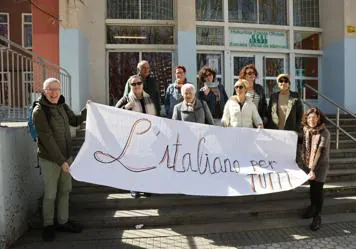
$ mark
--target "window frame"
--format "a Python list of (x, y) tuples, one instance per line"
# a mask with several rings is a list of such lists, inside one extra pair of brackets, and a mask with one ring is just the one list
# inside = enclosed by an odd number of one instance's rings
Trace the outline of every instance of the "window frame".
[(0, 12), (0, 15), (5, 15), (7, 18), (7, 23), (1, 22), (0, 24), (7, 24), (7, 33), (8, 33), (6, 38), (9, 40), (10, 40), (10, 14), (7, 12)]
[[(309, 80), (313, 80), (317, 81), (317, 91), (320, 91), (321, 75), (322, 77), (321, 68), (321, 58), (319, 55), (315, 54), (316, 55), (308, 54), (301, 54), (299, 53), (295, 55), (294, 60), (294, 65), (295, 73), (296, 73), (297, 70), (296, 65), (296, 59), (299, 58), (316, 58), (317, 60), (318, 66), (317, 64), (318, 70), (318, 76), (316, 77), (307, 76), (297, 75), (295, 74), (294, 79), (294, 82), (297, 82), (298, 80), (305, 81)], [(301, 92), (302, 96), (299, 97), (303, 98), (304, 92), (305, 91), (305, 96), (307, 96), (307, 93), (308, 89), (304, 88), (305, 89)], [(306, 100), (318, 101), (319, 99), (318, 95), (316, 96), (318, 97), (309, 99), (310, 98), (306, 98)], [(298, 92), (298, 90), (297, 85), (295, 83), (295, 87)]]
[[(24, 32), (25, 30), (25, 25), (31, 24), (32, 29), (33, 28), (32, 15), (32, 13), (22, 13), (21, 23), (22, 33), (22, 47), (26, 48), (27, 49), (32, 49), (32, 46), (28, 47), (29, 46), (25, 46), (25, 36)], [(31, 16), (31, 23), (27, 22), (25, 22), (25, 17), (27, 16)], [(31, 32), (31, 43), (32, 45), (33, 30)]]

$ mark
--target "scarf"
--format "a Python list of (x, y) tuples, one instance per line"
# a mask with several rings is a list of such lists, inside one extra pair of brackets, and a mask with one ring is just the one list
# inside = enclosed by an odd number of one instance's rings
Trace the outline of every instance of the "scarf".
[(319, 149), (320, 150), (321, 150), (320, 145), (319, 147), (321, 140), (321, 136), (320, 135), (321, 131), (325, 129), (325, 124), (320, 125), (320, 126), (313, 128), (306, 126), (303, 127), (303, 137), (302, 158), (302, 163), (308, 167), (314, 164), (315, 157)]
[[(146, 113), (149, 114), (153, 115), (157, 115), (157, 113), (153, 102), (150, 96), (150, 95), (145, 92), (143, 92), (143, 100), (145, 107)], [(143, 112), (140, 99), (136, 97), (134, 93), (131, 91), (128, 95), (128, 97), (130, 100), (135, 102), (135, 104), (133, 108), (132, 107), (132, 111), (139, 112)]]
[(220, 89), (218, 88), (219, 84), (219, 82), (209, 82), (211, 83), (206, 82), (205, 85), (205, 86), (209, 88), (212, 93), (216, 96), (216, 102), (220, 102)]
[(193, 101), (194, 102), (189, 103), (184, 100), (185, 105), (187, 106), (187, 110), (190, 112), (194, 112), (195, 106), (195, 101), (196, 103), (195, 97)]

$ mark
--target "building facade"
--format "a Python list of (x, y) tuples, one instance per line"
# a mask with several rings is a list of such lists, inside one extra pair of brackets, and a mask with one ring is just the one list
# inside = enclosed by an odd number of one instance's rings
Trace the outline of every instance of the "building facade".
[[(276, 88), (276, 76), (280, 73), (289, 73), (292, 80), (292, 88), (297, 91), (301, 91), (301, 85), (305, 83), (355, 112), (356, 103), (353, 99), (356, 86), (353, 74), (356, 68), (356, 34), (354, 30), (356, 23), (356, 1), (352, 0), (174, 0), (77, 0), (67, 1), (51, 0), (52, 4), (58, 6), (59, 40), (59, 57), (60, 65), (69, 70), (72, 76), (73, 105), (76, 110), (83, 106), (88, 98), (98, 102), (112, 105), (122, 96), (125, 83), (129, 76), (136, 73), (136, 64), (143, 59), (148, 60), (159, 85), (163, 99), (166, 87), (174, 80), (174, 68), (178, 65), (186, 66), (188, 80), (197, 84), (197, 73), (202, 66), (207, 65), (216, 69), (218, 80), (225, 85), (228, 95), (233, 94), (233, 84), (238, 78), (238, 73), (244, 65), (251, 63), (256, 65), (259, 75), (257, 83), (263, 85), (268, 97)], [(322, 101), (315, 93), (307, 90), (306, 97), (315, 102)], [(43, 48), (38, 47), (33, 50), (41, 54)], [(46, 40), (46, 36), (42, 34), (41, 41)], [(34, 16), (34, 27), (38, 24)], [(37, 35), (34, 29), (34, 42)], [(335, 112), (330, 106), (330, 112)], [(36, 1), (40, 4), (45, 1)], [(46, 9), (51, 7), (48, 3)]]

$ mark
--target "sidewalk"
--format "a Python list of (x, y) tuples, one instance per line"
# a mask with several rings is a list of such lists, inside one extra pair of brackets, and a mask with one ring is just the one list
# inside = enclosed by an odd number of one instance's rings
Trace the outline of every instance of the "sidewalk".
[(283, 248), (304, 249), (325, 249), (329, 248), (346, 249), (356, 249), (356, 214), (342, 214), (325, 216), (324, 215), (322, 228), (316, 232), (309, 230), (308, 225), (311, 220), (302, 220), (294, 218), (288, 219), (281, 219), (259, 220), (256, 216), (256, 221), (247, 223), (232, 223), (208, 224), (185, 226), (179, 226), (167, 229), (140, 229), (136, 230), (100, 229), (90, 229), (85, 231), (81, 234), (67, 234), (57, 233), (56, 241), (49, 243), (42, 242), (41, 237), (41, 231), (32, 231), (19, 241), (14, 248), (19, 249), (40, 249), (44, 248), (57, 249), (104, 249), (125, 248), (129, 249), (150, 248), (190, 249), (203, 248), (234, 248), (279, 249)]

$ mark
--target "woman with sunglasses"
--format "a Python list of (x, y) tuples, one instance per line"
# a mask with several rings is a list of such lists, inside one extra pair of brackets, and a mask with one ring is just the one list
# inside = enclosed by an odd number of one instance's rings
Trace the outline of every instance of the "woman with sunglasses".
[(290, 79), (288, 74), (281, 74), (277, 76), (277, 81), (280, 91), (272, 94), (269, 101), (268, 114), (268, 124), (267, 128), (273, 129), (288, 130), (297, 131), (295, 132), (300, 133), (300, 125), (302, 120), (303, 112), (303, 105), (298, 93), (290, 90)]
[[(137, 75), (133, 75), (128, 79), (128, 83), (130, 86), (130, 90), (129, 94), (124, 96), (119, 100), (115, 106), (116, 108), (120, 108), (137, 112), (149, 114), (153, 115), (157, 115), (157, 112), (154, 103), (151, 98), (149, 94), (146, 93), (143, 89), (143, 83), (141, 77)], [(135, 191), (131, 191), (131, 196), (136, 199), (140, 197), (141, 193)], [(142, 193), (145, 196), (150, 196), (150, 193)]]
[(322, 112), (318, 108), (314, 107), (307, 110), (303, 117), (303, 140), (301, 152), (302, 162), (302, 168), (305, 170), (309, 177), (310, 191), (309, 195), (310, 199), (310, 205), (306, 210), (302, 217), (303, 218), (314, 218), (310, 225), (310, 229), (315, 231), (319, 229), (321, 225), (321, 218), (320, 214), (322, 209), (323, 201), (323, 187), (329, 167), (330, 139), (330, 134), (325, 125), (325, 118)]
[(223, 116), (221, 120), (222, 126), (227, 127), (244, 127), (253, 128), (254, 126), (259, 128), (263, 128), (263, 122), (258, 112), (257, 108), (251, 99), (247, 98), (246, 93), (247, 93), (246, 86), (248, 83), (246, 80), (240, 79), (234, 84), (236, 95), (232, 96), (227, 102), (225, 106)]
[(250, 98), (257, 108), (260, 116), (263, 120), (264, 126), (266, 126), (268, 121), (267, 104), (265, 93), (263, 86), (259, 84), (256, 84), (256, 78), (258, 77), (258, 73), (254, 64), (248, 64), (241, 69), (239, 74), (239, 78), (247, 80), (246, 91), (247, 89), (247, 97)]
[(208, 105), (211, 113), (214, 119), (215, 124), (219, 124), (221, 117), (222, 117), (225, 104), (228, 99), (225, 89), (223, 85), (216, 81), (216, 71), (209, 67), (205, 66), (199, 71), (199, 80), (202, 86), (198, 93), (198, 98), (205, 101)]

